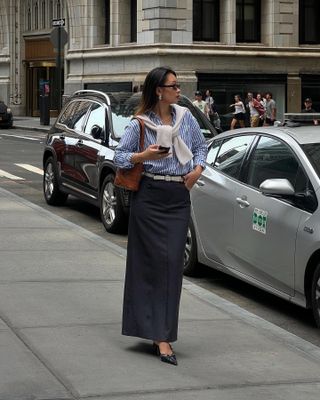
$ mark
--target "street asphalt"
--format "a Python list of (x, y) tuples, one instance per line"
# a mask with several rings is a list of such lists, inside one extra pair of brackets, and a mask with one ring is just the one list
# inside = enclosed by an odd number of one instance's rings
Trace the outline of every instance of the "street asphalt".
[[(257, 400), (300, 399), (318, 400), (320, 391), (320, 348), (252, 314), (185, 279), (183, 286), (178, 341), (173, 345), (180, 365), (176, 367), (163, 363), (153, 354), (150, 342), (121, 335), (121, 310), (126, 251), (109, 241), (59, 217), (44, 209), (0, 188), (0, 400), (31, 399), (51, 400), (76, 399), (105, 400), (110, 399), (171, 400)], [(33, 118), (26, 127), (36, 123)]]

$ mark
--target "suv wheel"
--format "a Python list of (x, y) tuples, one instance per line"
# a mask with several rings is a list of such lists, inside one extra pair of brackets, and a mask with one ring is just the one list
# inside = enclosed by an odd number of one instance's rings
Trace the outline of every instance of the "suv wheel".
[(187, 238), (185, 247), (184, 260), (184, 275), (191, 276), (196, 276), (198, 271), (197, 266), (197, 247), (195, 235), (195, 232), (192, 220), (190, 220), (190, 221), (187, 234)]
[(312, 308), (314, 319), (316, 324), (320, 329), (320, 263), (315, 270), (313, 277), (312, 284), (311, 294)]
[(123, 209), (121, 199), (120, 192), (119, 188), (115, 187), (114, 182), (114, 174), (110, 174), (105, 177), (101, 188), (100, 199), (100, 211), (101, 219), (106, 230), (111, 233), (119, 233), (125, 231), (127, 227), (127, 217)]
[(44, 195), (46, 202), (50, 205), (62, 205), (67, 201), (68, 194), (61, 192), (59, 188), (57, 174), (53, 159), (54, 158), (50, 157), (46, 161), (44, 169), (43, 186)]

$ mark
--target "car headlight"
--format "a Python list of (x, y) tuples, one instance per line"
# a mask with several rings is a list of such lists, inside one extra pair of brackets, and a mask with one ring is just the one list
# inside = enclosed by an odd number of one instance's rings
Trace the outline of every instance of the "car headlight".
[(12, 112), (10, 108), (7, 108), (7, 113), (11, 113)]

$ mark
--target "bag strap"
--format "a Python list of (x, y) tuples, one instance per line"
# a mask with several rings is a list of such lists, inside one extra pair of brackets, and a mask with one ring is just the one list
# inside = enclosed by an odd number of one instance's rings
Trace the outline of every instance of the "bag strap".
[(134, 117), (134, 119), (137, 119), (140, 125), (140, 130), (139, 147), (139, 151), (143, 151), (144, 149), (144, 144), (145, 128), (145, 124), (143, 120), (138, 117)]

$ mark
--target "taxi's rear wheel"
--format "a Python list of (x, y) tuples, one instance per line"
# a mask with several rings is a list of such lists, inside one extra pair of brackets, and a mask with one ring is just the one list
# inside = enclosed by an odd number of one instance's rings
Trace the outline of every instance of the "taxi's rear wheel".
[(121, 233), (126, 231), (128, 221), (122, 205), (121, 198), (120, 189), (114, 185), (114, 174), (108, 174), (105, 178), (102, 185), (100, 195), (100, 211), (101, 219), (106, 230), (111, 233)]
[(198, 272), (197, 251), (197, 246), (194, 226), (192, 221), (191, 219), (189, 225), (188, 229), (184, 255), (184, 275), (189, 276), (196, 276)]
[(66, 202), (68, 195), (60, 190), (59, 187), (57, 173), (53, 158), (49, 157), (46, 162), (44, 168), (43, 185), (43, 189), (44, 195), (46, 202), (50, 205), (62, 205)]
[(311, 301), (313, 314), (316, 325), (320, 328), (320, 263), (316, 268), (313, 276), (311, 292)]

